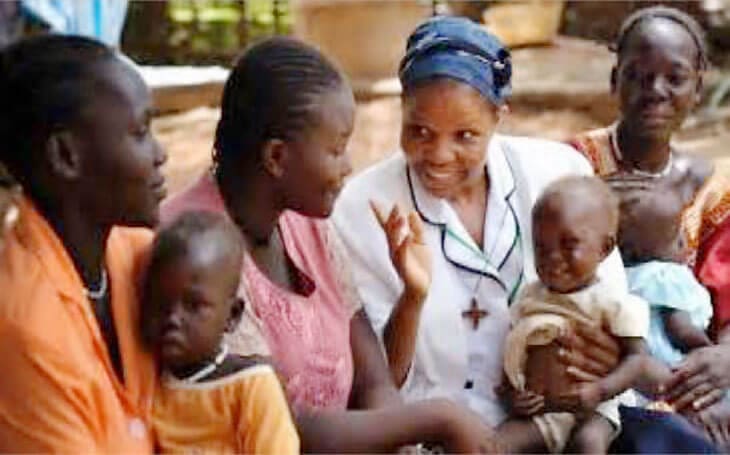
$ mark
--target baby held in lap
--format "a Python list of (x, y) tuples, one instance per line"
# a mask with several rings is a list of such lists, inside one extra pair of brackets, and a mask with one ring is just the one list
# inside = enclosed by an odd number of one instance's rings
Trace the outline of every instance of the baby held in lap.
[(696, 279), (691, 269), (682, 262), (685, 256), (680, 226), (680, 219), (683, 208), (692, 199), (700, 183), (684, 178), (682, 182), (667, 181), (637, 200), (622, 201), (619, 234), (619, 247), (625, 264), (630, 293), (641, 297), (649, 304), (651, 313), (648, 343), (651, 354), (672, 367), (677, 366), (690, 350), (711, 345), (711, 341), (705, 332), (709, 325), (713, 312), (710, 294)]
[[(617, 396), (635, 386), (649, 395), (656, 395), (672, 375), (665, 365), (649, 356), (645, 340), (648, 329), (649, 312), (646, 303), (630, 294), (619, 284), (603, 281), (595, 274), (601, 262), (615, 249), (619, 220), (618, 201), (606, 184), (597, 178), (581, 176), (561, 179), (547, 188), (533, 209), (533, 238), (536, 268), (540, 281), (528, 285), (513, 309), (513, 326), (506, 343), (505, 358), (505, 372), (513, 388), (512, 409), (514, 414), (531, 419), (542, 435), (546, 445), (551, 452), (561, 452), (567, 449), (584, 453), (605, 453), (614, 437), (620, 430)], [(619, 341), (624, 355), (615, 370), (602, 379), (570, 389), (564, 365), (549, 361), (549, 345), (574, 322), (584, 323), (611, 332)]]
[(187, 212), (159, 233), (155, 240), (144, 283), (143, 330), (146, 340), (154, 348), (161, 367), (161, 382), (157, 388), (153, 406), (153, 422), (156, 441), (161, 452), (232, 453), (266, 453), (289, 454), (299, 453), (299, 441), (282, 388), (272, 367), (255, 359), (230, 354), (222, 340), (225, 331), (235, 326), (242, 314), (244, 302), (237, 298), (243, 254), (243, 241), (234, 225), (219, 215), (203, 212)]

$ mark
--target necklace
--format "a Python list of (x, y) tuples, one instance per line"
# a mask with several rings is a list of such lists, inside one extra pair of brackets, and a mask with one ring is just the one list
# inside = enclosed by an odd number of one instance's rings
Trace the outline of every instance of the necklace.
[(223, 343), (220, 352), (217, 354), (212, 363), (210, 363), (201, 369), (194, 373), (180, 380), (182, 381), (191, 384), (195, 383), (199, 380), (209, 375), (217, 369), (223, 362), (227, 356), (229, 351), (227, 344)]
[[(668, 176), (673, 168), (674, 154), (670, 148), (669, 156), (663, 169), (657, 172), (651, 172), (638, 169), (635, 167), (629, 171), (633, 174), (644, 177), (655, 179)], [(617, 127), (614, 127), (610, 135), (611, 144), (616, 156), (618, 162), (626, 164), (624, 156), (619, 146), (617, 136)]]
[(482, 278), (481, 274), (476, 283), (470, 303), (470, 307), (467, 311), (462, 311), (462, 317), (470, 319), (472, 324), (472, 328), (474, 331), (478, 330), (481, 320), (489, 315), (488, 311), (480, 308), (478, 304), (477, 295)]
[(84, 291), (87, 298), (93, 300), (99, 300), (104, 297), (107, 293), (108, 285), (108, 279), (106, 270), (103, 267), (101, 270), (101, 275), (99, 285), (97, 290), (92, 290), (84, 286)]

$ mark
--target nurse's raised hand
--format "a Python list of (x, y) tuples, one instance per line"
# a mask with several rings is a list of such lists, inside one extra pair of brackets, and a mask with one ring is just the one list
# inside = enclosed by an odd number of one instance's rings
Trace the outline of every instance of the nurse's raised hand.
[(427, 295), (431, 282), (431, 254), (429, 248), (424, 239), (424, 229), (422, 221), (416, 212), (412, 211), (406, 215), (398, 205), (393, 205), (387, 217), (377, 203), (370, 201), (371, 208), (386, 236), (389, 247), (391, 259), (396, 270), (403, 281), (406, 294), (416, 301), (423, 301)]

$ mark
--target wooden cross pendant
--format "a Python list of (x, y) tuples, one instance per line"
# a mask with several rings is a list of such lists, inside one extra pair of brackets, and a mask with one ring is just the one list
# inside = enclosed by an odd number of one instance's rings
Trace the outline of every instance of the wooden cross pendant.
[(479, 308), (475, 297), (471, 301), (470, 309), (462, 312), (462, 316), (471, 320), (473, 326), (473, 330), (477, 330), (479, 326), (481, 319), (489, 315), (489, 313), (485, 310)]

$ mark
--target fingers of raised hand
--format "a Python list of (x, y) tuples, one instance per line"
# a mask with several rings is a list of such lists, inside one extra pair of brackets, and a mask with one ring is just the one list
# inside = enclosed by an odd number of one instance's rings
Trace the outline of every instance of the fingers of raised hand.
[(369, 200), (369, 204), (372, 211), (381, 227), (385, 228), (387, 218), (379, 204), (372, 200)]
[(401, 210), (398, 204), (394, 204), (387, 216), (381, 205), (372, 200), (369, 200), (369, 204), (379, 224), (387, 231), (391, 231), (394, 226), (403, 223), (403, 218), (401, 214)]
[(400, 235), (402, 230), (405, 225), (405, 220), (401, 213), (399, 206), (396, 203), (391, 210), (391, 211), (386, 222), (386, 226), (385, 227), (388, 232), (394, 235)]
[(413, 241), (417, 243), (425, 243), (423, 235), (424, 231), (423, 223), (420, 217), (417, 212), (411, 211), (408, 215), (408, 223), (410, 230), (412, 234)]
[(397, 204), (394, 204), (386, 218), (383, 210), (378, 204), (371, 200), (370, 203), (371, 208), (378, 222), (381, 226), (385, 234), (392, 254), (395, 255), (397, 250), (404, 240), (408, 232), (406, 225), (407, 221), (403, 215), (401, 210)]

